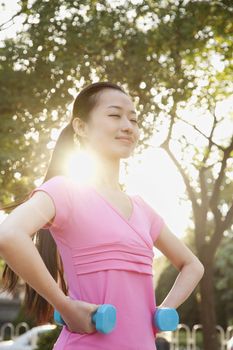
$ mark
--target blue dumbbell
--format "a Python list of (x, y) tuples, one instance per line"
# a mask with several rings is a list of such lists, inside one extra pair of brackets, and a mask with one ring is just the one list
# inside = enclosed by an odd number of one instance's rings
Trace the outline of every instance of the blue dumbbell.
[[(99, 306), (97, 310), (97, 311), (92, 314), (92, 321), (95, 325), (97, 331), (105, 334), (109, 333), (115, 328), (116, 320), (116, 309), (113, 305), (109, 304), (104, 304), (100, 306)], [(57, 324), (61, 325), (65, 325), (65, 323), (60, 314), (56, 309), (54, 312), (54, 319)]]
[(168, 308), (164, 307), (166, 308), (157, 308), (157, 309), (154, 314), (154, 324), (157, 329), (161, 331), (175, 331), (179, 323), (179, 316), (175, 308)]

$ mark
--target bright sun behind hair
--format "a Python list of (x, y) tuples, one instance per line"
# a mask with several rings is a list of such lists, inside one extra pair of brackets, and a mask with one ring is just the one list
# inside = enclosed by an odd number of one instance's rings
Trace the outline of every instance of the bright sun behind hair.
[(72, 152), (71, 152), (64, 163), (64, 170), (66, 175), (73, 180), (80, 184), (84, 184), (88, 182), (93, 175), (94, 171), (94, 164), (93, 160), (87, 150), (76, 150)]

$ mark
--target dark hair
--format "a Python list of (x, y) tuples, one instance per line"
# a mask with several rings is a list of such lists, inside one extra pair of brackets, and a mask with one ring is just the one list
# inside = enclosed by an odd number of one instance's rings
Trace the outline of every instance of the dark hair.
[[(77, 117), (78, 117), (84, 121), (88, 120), (90, 112), (97, 104), (100, 92), (104, 89), (109, 88), (115, 89), (127, 94), (121, 87), (113, 83), (107, 82), (98, 82), (88, 85), (79, 93), (74, 101), (71, 120), (65, 128), (61, 132), (55, 146), (43, 183), (53, 177), (59, 175), (63, 175), (64, 170), (60, 166), (62, 158), (66, 157), (67, 152), (74, 149), (75, 145), (74, 138), (74, 130), (72, 124), (72, 120)], [(49, 230), (50, 229), (41, 229), (33, 234), (33, 240), (47, 268), (56, 282), (60, 281), (60, 285), (64, 293), (67, 294), (67, 288), (63, 274), (63, 265), (54, 240)], [(35, 318), (38, 323), (42, 323), (50, 321), (53, 314), (53, 310), (52, 306), (29, 285), (25, 282), (25, 297), (24, 302), (26, 309), (31, 315), (35, 315)], [(19, 278), (11, 268), (6, 263), (5, 265), (2, 277), (3, 285), (3, 291), (13, 292), (15, 289)], [(13, 209), (28, 199), (30, 192), (23, 201), (7, 206), (1, 209)]]

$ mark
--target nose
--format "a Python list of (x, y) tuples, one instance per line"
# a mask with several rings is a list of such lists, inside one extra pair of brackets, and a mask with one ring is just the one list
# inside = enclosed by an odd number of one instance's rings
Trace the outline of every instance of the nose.
[(121, 127), (122, 130), (126, 130), (132, 132), (133, 132), (133, 127), (132, 122), (127, 118), (129, 117), (124, 117), (126, 118), (122, 118)]

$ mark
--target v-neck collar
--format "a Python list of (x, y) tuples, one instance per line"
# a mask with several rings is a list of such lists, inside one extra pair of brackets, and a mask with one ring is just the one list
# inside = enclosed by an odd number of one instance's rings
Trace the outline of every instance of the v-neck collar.
[(131, 203), (131, 213), (129, 217), (129, 218), (124, 217), (122, 213), (116, 208), (113, 205), (113, 204), (100, 193), (99, 192), (98, 190), (91, 185), (88, 185), (88, 187), (94, 191), (101, 199), (111, 208), (123, 219), (127, 222), (130, 223), (134, 215), (135, 209), (134, 201), (133, 200), (133, 196), (126, 195), (129, 199)]

